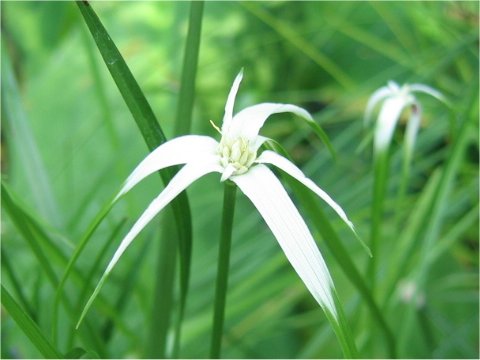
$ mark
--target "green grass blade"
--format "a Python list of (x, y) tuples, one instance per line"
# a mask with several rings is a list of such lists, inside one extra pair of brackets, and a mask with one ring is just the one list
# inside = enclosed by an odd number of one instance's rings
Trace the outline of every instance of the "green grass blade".
[(319, 124), (314, 121), (312, 122), (307, 122), (307, 123), (319, 138), (326, 146), (328, 150), (334, 159), (336, 159), (337, 158), (335, 149), (334, 148), (328, 136), (325, 132), (320, 126)]
[[(151, 151), (167, 140), (158, 123), (152, 110), (138, 84), (134, 78), (120, 53), (108, 34), (106, 30), (88, 2), (77, 2), (77, 4), (109, 71), (132, 114), (145, 141)], [(172, 208), (174, 213), (179, 241), (179, 249), (190, 249), (192, 240), (190, 208), (186, 194), (182, 192), (172, 203)], [(169, 169), (165, 169), (161, 174), (165, 184), (172, 178), (173, 172)], [(190, 258), (181, 260), (182, 274), (188, 274), (189, 268), (185, 265), (190, 262)], [(167, 314), (171, 312), (171, 308), (167, 308), (160, 310)], [(185, 254), (181, 254), (183, 259)]]
[(338, 319), (327, 311), (325, 312), (329, 321), (333, 328), (338, 340), (341, 344), (342, 350), (345, 358), (349, 359), (352, 358), (359, 358), (359, 355), (349, 327), (343, 311), (343, 308), (341, 304), (335, 290), (333, 296), (335, 305), (337, 312)]
[(68, 263), (56, 291), (54, 301), (54, 308), (52, 324), (52, 335), (55, 342), (57, 338), (57, 328), (59, 307), (63, 294), (63, 289), (68, 278), (72, 272), (75, 266), (75, 264), (81, 254), (91, 238), (93, 234), (103, 220), (108, 214), (114, 204), (112, 199), (105, 204), (92, 221), (80, 241)]
[[(105, 243), (97, 255), (89, 271), (85, 277), (83, 288), (76, 304), (76, 308), (80, 309), (85, 302), (88, 295), (88, 291), (92, 291), (91, 285), (95, 283), (94, 276), (101, 271), (100, 268), (101, 264), (103, 264), (102, 259), (106, 254), (110, 246), (117, 237), (124, 224), (126, 220), (124, 219), (118, 223)], [(73, 335), (71, 338), (71, 342), (73, 342)], [(111, 321), (111, 319), (108, 320)], [(72, 344), (69, 345), (72, 346)]]
[(25, 238), (32, 250), (42, 269), (52, 283), (56, 283), (58, 280), (55, 272), (48, 257), (45, 253), (36, 239), (30, 227), (15, 204), (8, 189), (4, 183), (2, 183), (1, 188), (2, 202), (2, 206), (7, 213), (9, 214), (11, 219), (17, 228), (21, 230)]
[(153, 300), (151, 306), (149, 324), (149, 329), (147, 337), (147, 342), (144, 356), (148, 358), (163, 358), (167, 357), (167, 337), (172, 314), (172, 311), (167, 312), (163, 309), (173, 309), (173, 295), (176, 257), (171, 254), (174, 253), (176, 247), (175, 240), (176, 229), (173, 225), (171, 212), (168, 210), (162, 214), (164, 225), (161, 232), (162, 240), (158, 245), (158, 255), (156, 267), (156, 272), (157, 276), (154, 280), (154, 285)]
[(139, 128), (150, 150), (152, 150), (167, 140), (150, 106), (138, 84), (116, 46), (88, 1), (77, 1), (77, 4), (88, 28), (95, 41), (105, 63), (122, 96)]
[(418, 234), (420, 233), (424, 224), (424, 220), (428, 213), (434, 200), (435, 192), (440, 179), (440, 174), (438, 170), (431, 175), (429, 180), (417, 201), (402, 233), (395, 245), (392, 255), (389, 260), (389, 271), (387, 274), (383, 291), (384, 297), (382, 301), (384, 309), (386, 308), (401, 277), (405, 275), (405, 269), (408, 269), (414, 256), (419, 250)]
[(1, 251), (1, 266), (5, 268), (5, 273), (10, 279), (13, 287), (18, 297), (21, 304), (26, 311), (28, 316), (35, 322), (37, 318), (37, 314), (30, 304), (22, 288), (20, 281), (17, 277), (13, 266), (10, 261), (10, 256), (6, 248), (2, 244)]
[(62, 357), (41, 331), (37, 325), (20, 306), (14, 299), (2, 283), (1, 290), (1, 302), (7, 311), (21, 329), (30, 340), (45, 358), (53, 358), (58, 359)]
[[(175, 136), (183, 135), (189, 133), (191, 129), (195, 92), (196, 75), (199, 55), (204, 3), (203, 1), (192, 1), (190, 4), (190, 15), (182, 71), (180, 91), (177, 106), (175, 129)], [(185, 242), (180, 242), (180, 301), (179, 311), (175, 326), (175, 333), (173, 349), (173, 357), (177, 357), (179, 352), (181, 333), (181, 328), (183, 320), (187, 297), (190, 270), (191, 250), (191, 243)]]
[(478, 204), (473, 208), (465, 215), (452, 227), (448, 233), (447, 233), (439, 240), (437, 245), (428, 253), (426, 261), (429, 265), (433, 263), (450, 248), (453, 243), (460, 238), (463, 233), (469, 228), (474, 225), (476, 220), (478, 220), (479, 208)]
[(195, 84), (200, 44), (202, 22), (204, 3), (203, 1), (192, 1), (190, 4), (190, 14), (188, 31), (182, 69), (181, 83), (177, 107), (175, 127), (175, 136), (182, 135), (189, 133), (191, 128), (193, 106), (194, 104)]
[(377, 271), (379, 259), (378, 258), (380, 253), (379, 248), (379, 242), (382, 235), (381, 233), (383, 220), (384, 201), (388, 182), (388, 176), (390, 165), (390, 157), (387, 149), (374, 155), (374, 163), (373, 195), (371, 213), (370, 249), (372, 253), (372, 257), (369, 261), (367, 267), (367, 276), (370, 283), (371, 291), (375, 292), (376, 285)]
[(95, 86), (94, 87), (100, 108), (101, 108), (103, 118), (105, 121), (112, 148), (115, 151), (119, 146), (119, 139), (114, 124), (111, 108), (109, 104), (104, 84), (98, 64), (96, 60), (93, 47), (90, 40), (86, 29), (82, 29), (81, 34), (83, 43), (85, 48), (85, 52), (87, 56)]
[(315, 62), (319, 66), (342, 86), (346, 89), (350, 89), (354, 86), (354, 82), (352, 80), (334, 61), (325, 55), (300, 36), (290, 25), (285, 24), (280, 20), (271, 15), (267, 12), (263, 10), (256, 4), (249, 2), (242, 2), (241, 5), (277, 32), (281, 36), (291, 43), (295, 47)]
[[(45, 230), (40, 224), (38, 219), (37, 219), (25, 209), (22, 206), (17, 200), (6, 186), (3, 190), (12, 201), (7, 204), (11, 207), (5, 209), (9, 214), (15, 211), (16, 216), (14, 224), (25, 239), (30, 243), (31, 239), (33, 238), (41, 248), (41, 250), (45, 249), (46, 255), (52, 265), (57, 265), (63, 268), (67, 266), (69, 259), (50, 237)], [(118, 317), (114, 315), (114, 310), (110, 308), (104, 298), (101, 295), (98, 300), (101, 307), (102, 311), (117, 321), (117, 322), (124, 331), (125, 327)], [(72, 266), (71, 273), (72, 279), (78, 287), (82, 287), (86, 284), (86, 279), (80, 271), (76, 268)], [(3, 203), (3, 206), (8, 205)]]
[(210, 358), (215, 359), (220, 358), (224, 324), (225, 309), (227, 293), (232, 234), (232, 229), (235, 207), (236, 185), (226, 180), (224, 187), (224, 195), (221, 234), (219, 249), (216, 284), (215, 289), (214, 313), (210, 352)]
[[(57, 249), (51, 240), (49, 246), (49, 252), (48, 257), (41, 246), (41, 238), (46, 235), (38, 228), (38, 224), (32, 223), (32, 218), (25, 213), (12, 196), (6, 185), (2, 183), (2, 206), (8, 213), (12, 221), (29, 245), (40, 263), (46, 274), (49, 282), (53, 288), (58, 288), (59, 280), (51, 264), (53, 258), (58, 258), (62, 253)], [(90, 323), (87, 323), (86, 330), (81, 333), (81, 336), (94, 346), (99, 354), (106, 354), (105, 350), (96, 333)], [(68, 314), (71, 318), (75, 318), (76, 314), (72, 305), (68, 298), (64, 297), (62, 299)], [(72, 267), (71, 272), (78, 276), (78, 272), (77, 274)], [(59, 311), (60, 302), (56, 307)], [(67, 262), (64, 257), (64, 264)]]
[(27, 115), (21, 101), (21, 97), (8, 54), (2, 44), (1, 59), (1, 74), (2, 78), (1, 85), (2, 116), (4, 116), (6, 132), (10, 138), (16, 140), (11, 144), (16, 145), (14, 149), (18, 156), (19, 163), (30, 188), (30, 194), (33, 199), (36, 206), (45, 218), (55, 225), (59, 225), (61, 217), (50, 184), (47, 172), (43, 163), (40, 152), (36, 143), (28, 122)]
[[(431, 264), (428, 260), (428, 255), (432, 250), (435, 242), (442, 228), (442, 223), (448, 203), (451, 190), (454, 185), (456, 175), (463, 162), (466, 147), (474, 132), (470, 129), (478, 122), (478, 82), (473, 82), (471, 91), (462, 111), (460, 118), (460, 127), (450, 153), (449, 157), (441, 175), (441, 178), (435, 193), (435, 197), (424, 221), (425, 230), (418, 265), (414, 271), (415, 283), (417, 287), (421, 289), (425, 287), (428, 280), (429, 271)], [(418, 309), (414, 306), (410, 306), (401, 327), (401, 337), (399, 341), (401, 349), (407, 350), (415, 315)]]
[[(134, 294), (134, 285), (137, 279), (141, 269), (141, 265), (134, 261), (130, 266), (130, 269), (126, 273), (129, 275), (122, 279), (122, 285), (117, 298), (114, 305), (114, 310), (116, 315), (120, 315), (124, 309), (128, 302)], [(105, 323), (101, 331), (103, 338), (106, 342), (110, 341), (113, 333), (114, 326), (114, 322), (115, 318), (109, 318)], [(138, 253), (136, 257), (137, 259), (141, 259), (146, 257), (149, 249), (150, 243), (146, 241), (143, 246)]]

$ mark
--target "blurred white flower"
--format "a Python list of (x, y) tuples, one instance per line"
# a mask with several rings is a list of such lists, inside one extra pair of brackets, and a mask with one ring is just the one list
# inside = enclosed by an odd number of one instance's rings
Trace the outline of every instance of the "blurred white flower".
[(178, 137), (163, 144), (149, 154), (137, 167), (128, 178), (115, 200), (126, 193), (145, 177), (159, 170), (173, 165), (186, 164), (152, 202), (127, 234), (116, 251), (98, 285), (85, 307), (82, 318), (98, 292), (106, 277), (112, 270), (123, 253), (143, 228), (171, 201), (197, 179), (211, 172), (221, 173), (221, 181), (229, 180), (236, 184), (258, 210), (274, 235), (291, 264), (321, 307), (336, 317), (336, 311), (332, 295), (333, 284), (327, 267), (306, 224), (282, 185), (276, 176), (265, 164), (273, 165), (296, 179), (330, 205), (345, 223), (353, 230), (353, 226), (342, 209), (331, 197), (305, 176), (301, 170), (288, 160), (272, 151), (266, 150), (259, 154), (260, 147), (268, 139), (259, 135), (259, 131), (269, 116), (276, 113), (291, 112), (308, 121), (314, 121), (306, 110), (294, 105), (273, 103), (263, 103), (248, 107), (233, 116), (233, 108), (236, 94), (243, 76), (241, 71), (234, 82), (227, 99), (222, 128), (217, 130), (222, 134), (220, 142), (208, 136), (190, 135)]
[(402, 280), (399, 285), (398, 290), (401, 301), (405, 303), (414, 303), (417, 308), (422, 308), (426, 302), (424, 293), (420, 291), (417, 285), (414, 281), (408, 280)]
[(376, 152), (383, 152), (389, 147), (393, 134), (395, 128), (400, 118), (402, 112), (406, 107), (411, 107), (410, 118), (408, 119), (405, 137), (405, 149), (410, 155), (413, 150), (417, 132), (420, 125), (421, 115), (422, 109), (414, 94), (416, 92), (428, 94), (443, 102), (446, 102), (444, 96), (436, 90), (426, 85), (420, 84), (406, 84), (401, 87), (393, 81), (389, 81), (388, 85), (377, 90), (373, 93), (368, 102), (365, 113), (365, 124), (370, 123), (372, 113), (376, 105), (383, 101), (383, 104), (379, 113), (374, 133), (374, 146)]

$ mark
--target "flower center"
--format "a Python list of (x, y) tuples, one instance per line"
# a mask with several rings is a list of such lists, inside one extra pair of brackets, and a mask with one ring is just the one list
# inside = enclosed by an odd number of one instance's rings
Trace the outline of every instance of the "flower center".
[(232, 175), (239, 175), (247, 172), (249, 168), (255, 160), (257, 155), (255, 150), (250, 147), (249, 141), (242, 138), (238, 138), (233, 140), (228, 140), (223, 137), (218, 148), (218, 152), (220, 156), (220, 163), (225, 168), (233, 168)]

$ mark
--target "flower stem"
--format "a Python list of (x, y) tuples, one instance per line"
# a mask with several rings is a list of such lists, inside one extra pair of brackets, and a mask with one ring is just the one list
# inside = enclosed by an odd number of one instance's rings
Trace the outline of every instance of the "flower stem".
[[(411, 161), (412, 155), (411, 151), (405, 151), (403, 157), (401, 173), (400, 182), (397, 194), (396, 203), (396, 208), (401, 209), (405, 200), (409, 183), (410, 175)], [(402, 228), (401, 227), (401, 215), (402, 211), (398, 211), (398, 215), (396, 221), (398, 229)]]
[(370, 281), (370, 286), (373, 294), (375, 290), (376, 274), (379, 256), (378, 243), (381, 236), (381, 229), (382, 217), (384, 206), (384, 199), (387, 186), (387, 181), (389, 165), (388, 149), (375, 154), (374, 167), (373, 201), (371, 211), (371, 232), (370, 249), (373, 257), (370, 259), (367, 271), (367, 277)]
[(230, 254), (232, 230), (235, 203), (236, 187), (233, 183), (226, 181), (224, 188), (224, 196), (220, 243), (215, 296), (213, 324), (211, 344), (210, 358), (220, 358), (222, 337), (224, 321), (224, 315), (228, 282), (228, 277)]

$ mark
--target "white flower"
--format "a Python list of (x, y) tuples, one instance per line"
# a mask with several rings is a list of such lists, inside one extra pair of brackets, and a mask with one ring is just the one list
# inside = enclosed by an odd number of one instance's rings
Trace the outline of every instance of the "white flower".
[(384, 101), (378, 117), (374, 134), (374, 145), (376, 152), (382, 152), (387, 149), (391, 141), (394, 130), (402, 112), (406, 108), (410, 106), (411, 110), (410, 117), (407, 124), (405, 139), (405, 150), (410, 153), (412, 152), (418, 130), (420, 123), (422, 109), (420, 104), (417, 100), (413, 93), (417, 92), (429, 94), (443, 102), (446, 102), (442, 94), (436, 90), (426, 85), (420, 84), (406, 84), (401, 87), (393, 81), (389, 81), (388, 85), (377, 90), (373, 93), (368, 102), (365, 113), (365, 123), (367, 124), (371, 119), (371, 115), (374, 108), (379, 102)]
[(221, 181), (229, 180), (235, 183), (250, 200), (260, 213), (271, 230), (288, 259), (313, 296), (323, 309), (336, 316), (336, 311), (332, 295), (333, 285), (328, 269), (307, 226), (279, 180), (266, 164), (272, 165), (292, 176), (330, 205), (345, 223), (353, 230), (353, 226), (340, 206), (327, 194), (303, 174), (301, 170), (288, 160), (274, 152), (267, 150), (259, 153), (261, 145), (268, 139), (258, 135), (259, 131), (269, 116), (276, 113), (289, 112), (296, 114), (308, 121), (314, 121), (306, 110), (291, 104), (264, 103), (245, 108), (233, 117), (234, 102), (238, 88), (243, 76), (241, 71), (237, 76), (230, 91), (226, 104), (222, 128), (218, 129), (222, 135), (220, 142), (208, 136), (190, 135), (178, 137), (163, 144), (149, 154), (137, 167), (128, 178), (116, 199), (123, 195), (148, 175), (167, 167), (180, 164), (185, 164), (159, 195), (148, 207), (121, 242), (85, 309), (85, 313), (108, 275), (124, 252), (141, 230), (166, 206), (181, 192), (197, 179), (211, 172), (221, 173)]

